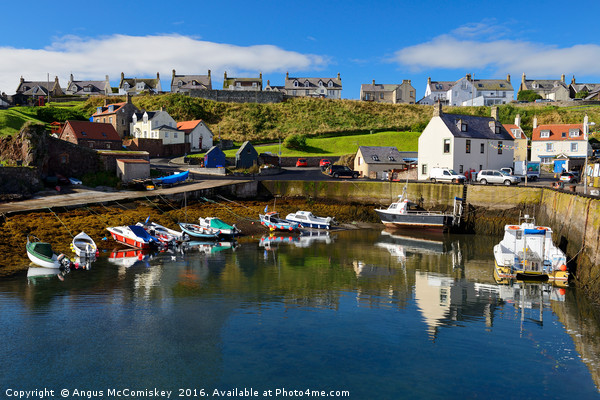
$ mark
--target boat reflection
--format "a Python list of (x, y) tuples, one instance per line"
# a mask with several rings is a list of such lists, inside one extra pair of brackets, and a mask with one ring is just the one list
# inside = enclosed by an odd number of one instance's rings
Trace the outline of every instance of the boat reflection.
[(60, 269), (56, 268), (50, 268), (38, 267), (31, 263), (28, 269), (27, 274), (28, 283), (33, 284), (37, 284), (41, 283), (45, 281), (51, 281), (56, 279), (63, 280), (66, 272)]
[(295, 246), (300, 247), (309, 247), (313, 245), (318, 243), (327, 244), (331, 244), (333, 241), (329, 231), (325, 231), (309, 229), (305, 229), (307, 230), (302, 230), (298, 239), (298, 240), (293, 242)]
[(400, 262), (404, 263), (410, 255), (414, 254), (431, 255), (439, 255), (450, 254), (452, 257), (452, 264), (453, 268), (458, 268), (464, 266), (460, 242), (449, 235), (441, 233), (416, 231), (409, 233), (405, 231), (387, 229), (382, 231), (379, 241), (375, 243), (375, 246), (385, 249)]
[(140, 249), (116, 249), (111, 252), (108, 261), (121, 267), (129, 268), (137, 266), (149, 267), (149, 261), (151, 257), (151, 253)]
[(214, 254), (226, 250), (235, 250), (238, 244), (237, 241), (229, 241), (213, 242), (203, 241), (189, 241), (181, 244), (181, 248), (183, 252), (197, 252), (203, 254)]

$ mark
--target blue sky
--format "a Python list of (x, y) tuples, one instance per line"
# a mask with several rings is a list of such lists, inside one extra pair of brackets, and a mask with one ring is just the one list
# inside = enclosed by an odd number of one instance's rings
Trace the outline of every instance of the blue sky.
[(283, 85), (286, 71), (293, 77), (334, 77), (340, 72), (343, 86), (342, 98), (359, 99), (360, 85), (373, 82), (391, 84), (410, 79), (417, 92), (417, 100), (423, 96), (427, 79), (456, 81), (469, 72), (477, 78), (504, 78), (509, 73), (516, 91), (523, 73), (529, 78), (557, 79), (564, 73), (569, 83), (573, 74), (578, 82), (600, 83), (600, 46), (596, 20), (600, 9), (600, 1), (477, 1), (354, 1), (271, 1), (250, 2), (235, 0), (225, 2), (148, 0), (109, 2), (31, 0), (25, 3), (5, 2), (1, 17), (3, 32), (0, 36), (0, 91), (13, 95), (21, 75), (27, 80), (44, 80), (58, 76), (64, 88), (72, 72), (76, 80), (103, 80), (107, 74), (114, 87), (123, 71), (126, 77), (155, 77), (159, 71), (163, 88), (168, 91), (172, 69), (179, 74), (206, 74), (208, 69), (212, 70), (213, 88), (221, 88), (224, 71), (230, 76), (253, 77), (262, 71), (264, 84)]

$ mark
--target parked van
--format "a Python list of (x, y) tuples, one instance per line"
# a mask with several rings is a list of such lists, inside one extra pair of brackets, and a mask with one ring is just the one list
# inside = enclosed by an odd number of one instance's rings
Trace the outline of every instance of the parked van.
[(435, 168), (431, 168), (431, 171), (429, 175), (429, 178), (432, 183), (439, 182), (463, 183), (467, 180), (465, 176), (457, 173), (453, 170), (448, 168), (433, 167)]

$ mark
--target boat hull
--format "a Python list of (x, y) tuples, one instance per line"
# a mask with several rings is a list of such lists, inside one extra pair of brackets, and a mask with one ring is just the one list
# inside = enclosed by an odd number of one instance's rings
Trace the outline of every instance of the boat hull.
[(451, 225), (452, 217), (444, 214), (414, 213), (397, 214), (386, 212), (388, 210), (380, 210), (376, 209), (375, 211), (380, 218), (382, 223), (389, 227), (402, 228), (419, 228), (435, 230), (446, 230)]
[(61, 265), (60, 264), (55, 255), (54, 256), (52, 260), (47, 260), (39, 257), (34, 254), (28, 250), (27, 252), (28, 258), (29, 258), (31, 262), (40, 267), (52, 269), (59, 269)]
[(134, 235), (130, 235), (125, 231), (112, 228), (107, 228), (111, 234), (112, 238), (116, 241), (123, 244), (141, 249), (149, 249), (152, 247), (152, 243), (143, 239), (139, 238), (140, 237)]
[(218, 238), (218, 234), (209, 232), (205, 229), (199, 225), (186, 223), (178, 223), (183, 232), (189, 236), (194, 238), (198, 238), (211, 240), (215, 240)]
[(71, 244), (71, 248), (76, 255), (80, 257), (84, 257), (89, 258), (97, 256), (97, 247), (94, 241), (88, 235), (82, 232), (75, 236)]
[(544, 280), (560, 282), (567, 282), (569, 275), (568, 271), (563, 271), (561, 270), (537, 272), (525, 271), (523, 269), (507, 266), (499, 265), (496, 259), (495, 262), (495, 272), (499, 279), (535, 280)]

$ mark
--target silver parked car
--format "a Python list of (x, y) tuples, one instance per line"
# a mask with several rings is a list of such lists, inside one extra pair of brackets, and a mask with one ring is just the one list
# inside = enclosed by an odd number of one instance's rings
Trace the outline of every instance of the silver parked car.
[(518, 184), (521, 180), (519, 177), (513, 176), (503, 171), (495, 170), (481, 170), (477, 175), (476, 181), (482, 184), (503, 184), (507, 186), (514, 184)]

